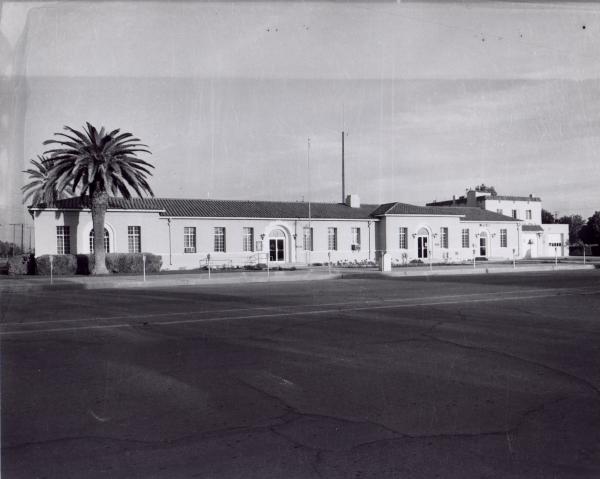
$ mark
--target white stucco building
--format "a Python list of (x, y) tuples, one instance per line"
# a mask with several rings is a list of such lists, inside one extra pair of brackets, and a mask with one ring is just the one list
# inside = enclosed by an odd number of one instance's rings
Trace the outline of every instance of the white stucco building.
[(518, 244), (519, 257), (530, 258), (560, 256), (569, 256), (568, 244), (569, 234), (569, 227), (565, 224), (542, 224), (542, 205), (541, 198), (532, 196), (512, 196), (494, 195), (490, 193), (471, 190), (464, 196), (450, 200), (431, 202), (427, 206), (448, 207), (453, 207), (458, 205), (475, 206), (520, 220), (519, 245)]
[[(357, 195), (350, 195), (346, 203), (321, 203), (148, 198), (127, 200), (111, 197), (106, 217), (105, 249), (110, 252), (147, 252), (162, 255), (164, 269), (186, 269), (206, 265), (207, 261), (219, 265), (244, 265), (269, 262), (278, 264), (376, 261), (382, 253), (388, 253), (395, 264), (417, 260), (428, 262), (459, 262), (472, 260), (474, 256), (490, 259), (508, 259), (525, 256), (522, 220), (475, 206), (419, 206), (396, 202), (384, 204), (360, 204)], [(86, 254), (92, 251), (92, 220), (87, 198), (72, 198), (58, 201), (54, 205), (30, 208), (35, 224), (35, 254)]]

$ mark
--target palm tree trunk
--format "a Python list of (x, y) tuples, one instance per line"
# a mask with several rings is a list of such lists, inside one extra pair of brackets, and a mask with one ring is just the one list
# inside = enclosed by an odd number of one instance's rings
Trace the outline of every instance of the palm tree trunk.
[(106, 267), (106, 255), (104, 247), (104, 238), (105, 218), (108, 202), (108, 195), (106, 191), (94, 191), (91, 196), (91, 210), (94, 233), (94, 267), (91, 274), (96, 275), (109, 273)]

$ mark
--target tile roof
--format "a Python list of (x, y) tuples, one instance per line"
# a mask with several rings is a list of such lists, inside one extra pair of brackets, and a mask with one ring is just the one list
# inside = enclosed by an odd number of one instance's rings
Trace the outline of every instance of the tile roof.
[(522, 225), (522, 231), (525, 232), (541, 232), (545, 230), (540, 226), (538, 225)]
[(390, 203), (381, 206), (373, 212), (373, 216), (394, 215), (444, 215), (461, 216), (463, 221), (519, 221), (510, 217), (476, 207), (458, 207), (440, 206), (436, 207), (428, 206), (419, 206), (402, 203)]
[[(308, 202), (300, 202), (253, 201), (235, 200), (189, 199), (155, 198), (133, 198), (129, 200), (110, 197), (108, 205), (108, 209), (122, 209), (151, 210), (160, 211), (160, 216), (177, 217), (202, 217), (243, 218), (308, 218)], [(372, 218), (371, 213), (380, 205), (364, 204), (355, 209), (340, 203), (311, 203), (311, 217), (315, 219), (329, 218), (334, 219), (367, 219)], [(49, 206), (39, 205), (40, 208), (78, 209), (89, 208), (89, 197), (76, 197), (57, 201)]]

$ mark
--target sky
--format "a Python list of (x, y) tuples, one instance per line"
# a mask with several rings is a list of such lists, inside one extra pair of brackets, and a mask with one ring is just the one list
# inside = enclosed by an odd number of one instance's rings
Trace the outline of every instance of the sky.
[(396, 201), (418, 204), (450, 198), (478, 184), (493, 185), (500, 194), (541, 196), (545, 208), (560, 215), (575, 213), (587, 217), (600, 208), (598, 151), (600, 144), (600, 7), (593, 3), (431, 2), (165, 2), (5, 1), (0, 6), (0, 238), (12, 234), (11, 223), (30, 222), (18, 190), (27, 178), (21, 172), (44, 148), (42, 143), (65, 125), (81, 127), (87, 122), (130, 131), (149, 145), (156, 168), (151, 183), (156, 196), (194, 198), (341, 201), (341, 131), (346, 131), (346, 193), (357, 193), (365, 204)]

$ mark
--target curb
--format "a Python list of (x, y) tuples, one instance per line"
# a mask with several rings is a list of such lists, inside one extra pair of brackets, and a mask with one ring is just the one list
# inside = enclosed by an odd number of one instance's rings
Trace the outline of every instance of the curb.
[(446, 268), (430, 270), (426, 268), (411, 268), (399, 271), (385, 272), (375, 271), (361, 272), (357, 271), (345, 272), (304, 272), (291, 274), (287, 272), (272, 272), (269, 276), (255, 273), (239, 274), (232, 276), (225, 274), (215, 274), (210, 280), (207, 276), (178, 278), (173, 276), (149, 276), (146, 282), (137, 277), (122, 278), (116, 277), (107, 277), (55, 278), (54, 284), (38, 279), (34, 281), (23, 279), (7, 280), (7, 284), (0, 280), (0, 292), (6, 293), (15, 292), (24, 292), (40, 290), (120, 289), (187, 286), (203, 286), (233, 284), (332, 280), (338, 279), (391, 278), (401, 278), (435, 276), (479, 275), (484, 274), (508, 274), (526, 272), (542, 272), (588, 270), (596, 269), (595, 265), (574, 265), (570, 264), (554, 265), (545, 264), (543, 265), (520, 266), (516, 268), (502, 266), (471, 268)]

